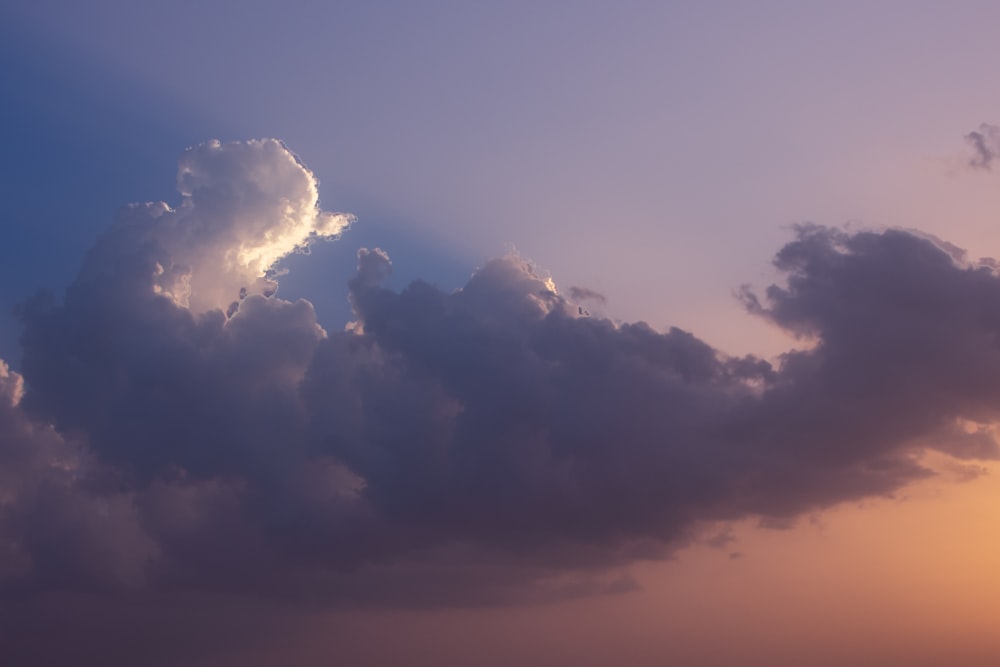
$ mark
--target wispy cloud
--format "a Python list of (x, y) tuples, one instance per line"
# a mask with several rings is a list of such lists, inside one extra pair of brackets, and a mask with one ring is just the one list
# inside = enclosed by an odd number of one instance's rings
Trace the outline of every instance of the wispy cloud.
[(973, 154), (968, 160), (968, 165), (973, 168), (990, 170), (1000, 150), (1000, 127), (986, 123), (982, 123), (977, 130), (965, 135), (965, 140), (973, 149)]

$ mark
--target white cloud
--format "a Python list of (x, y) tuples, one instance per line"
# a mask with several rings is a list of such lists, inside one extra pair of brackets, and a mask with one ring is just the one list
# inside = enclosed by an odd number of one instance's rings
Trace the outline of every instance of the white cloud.
[(175, 210), (163, 202), (131, 206), (122, 217), (119, 227), (130, 227), (128, 235), (133, 245), (153, 242), (167, 255), (153, 266), (153, 290), (196, 312), (224, 309), (245, 294), (274, 292), (276, 285), (269, 272), (280, 259), (318, 240), (336, 237), (355, 220), (352, 215), (322, 211), (319, 207), (318, 184), (314, 174), (278, 140), (267, 139), (225, 144), (215, 141), (188, 149), (180, 159), (177, 183), (183, 201)]

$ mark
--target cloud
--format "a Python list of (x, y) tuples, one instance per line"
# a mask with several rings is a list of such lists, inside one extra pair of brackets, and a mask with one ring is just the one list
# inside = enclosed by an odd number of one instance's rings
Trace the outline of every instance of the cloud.
[(271, 271), (278, 260), (293, 252), (305, 250), (313, 241), (337, 237), (354, 219), (348, 214), (324, 212), (318, 208), (318, 186), (314, 175), (280, 142), (273, 139), (224, 144), (214, 141), (188, 149), (179, 160), (177, 187), (182, 199), (175, 209), (162, 202), (133, 205), (123, 211), (113, 230), (92, 251), (81, 279), (102, 279), (100, 274), (117, 271), (125, 263), (144, 261), (153, 267), (152, 275), (141, 276), (158, 293), (195, 312), (226, 308), (246, 294), (273, 292), (276, 287)]
[(903, 231), (852, 233), (803, 225), (775, 258), (785, 283), (742, 295), (749, 312), (813, 343), (809, 349), (786, 353), (775, 364), (753, 356), (730, 358), (689, 333), (584, 316), (577, 300), (595, 296), (587, 289), (560, 296), (553, 283), (516, 255), (489, 261), (454, 293), (417, 280), (398, 293), (383, 286), (392, 268), (387, 252), (360, 250), (357, 275), (347, 287), (357, 322), (344, 332), (324, 332), (309, 302), (280, 300), (268, 271), (279, 256), (341, 230), (350, 217), (318, 211), (315, 178), (277, 141), (192, 148), (180, 161), (181, 206), (133, 206), (97, 244), (62, 300), (40, 294), (22, 306), (23, 376), (0, 365), (0, 614), (21, 618), (19, 636), (28, 638), (73, 626), (72, 609), (86, 616), (89, 600), (111, 618), (133, 608), (153, 619), (168, 598), (180, 605), (224, 605), (232, 595), (249, 595), (263, 605), (329, 606), (503, 604), (627, 590), (634, 585), (623, 569), (636, 560), (667, 557), (710, 523), (757, 516), (767, 525), (788, 525), (799, 515), (845, 501), (891, 493), (931, 473), (919, 460), (928, 449), (964, 461), (996, 458), (999, 450), (990, 425), (999, 412), (1000, 280), (991, 264), (970, 262), (940, 241)]
[(968, 160), (969, 167), (989, 170), (997, 156), (1000, 145), (1000, 127), (985, 123), (981, 123), (978, 130), (970, 132), (964, 136), (966, 141), (972, 146), (974, 153)]
[(600, 293), (585, 287), (580, 287), (574, 286), (570, 288), (570, 298), (576, 301), (593, 301), (602, 305), (606, 303), (606, 297)]

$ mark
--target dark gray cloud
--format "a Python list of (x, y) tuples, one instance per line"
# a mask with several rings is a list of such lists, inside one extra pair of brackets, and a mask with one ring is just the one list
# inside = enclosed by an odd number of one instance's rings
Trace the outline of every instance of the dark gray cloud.
[(982, 123), (976, 131), (972, 131), (965, 135), (965, 140), (973, 149), (973, 154), (968, 161), (969, 166), (978, 169), (991, 169), (994, 161), (997, 157), (1000, 146), (1000, 127), (985, 123)]
[(585, 287), (572, 286), (570, 288), (569, 295), (572, 300), (577, 301), (592, 301), (601, 304), (606, 303), (606, 297), (601, 293)]
[[(901, 231), (848, 233), (821, 227), (800, 227), (774, 260), (786, 282), (742, 295), (749, 311), (812, 343), (771, 363), (756, 357), (729, 358), (688, 332), (583, 316), (574, 297), (563, 297), (527, 263), (515, 256), (489, 261), (458, 291), (446, 292), (418, 280), (399, 292), (382, 287), (392, 268), (387, 252), (362, 250), (348, 292), (357, 319), (345, 332), (324, 332), (309, 303), (250, 293), (228, 309), (198, 309), (176, 297), (190, 271), (206, 281), (233, 250), (212, 230), (214, 261), (196, 241), (213, 214), (226, 217), (225, 238), (244, 238), (226, 197), (203, 194), (162, 233), (163, 206), (131, 210), (96, 246), (62, 300), (40, 294), (23, 306), (23, 377), (3, 366), (0, 381), (0, 613), (19, 620), (5, 640), (27, 657), (35, 637), (64, 632), (93, 604), (92, 625), (132, 609), (138, 618), (168, 618), (173, 605), (226, 605), (233, 595), (295, 608), (386, 605), (499, 604), (628, 590), (634, 585), (621, 568), (638, 559), (666, 558), (708, 522), (757, 517), (767, 525), (788, 525), (798, 515), (845, 501), (890, 493), (931, 473), (918, 460), (930, 448), (960, 460), (996, 459), (999, 450), (989, 427), (1000, 409), (1000, 279), (990, 263), (972, 264), (935, 239)], [(237, 206), (263, 196), (262, 210), (273, 211), (284, 190), (245, 186), (246, 171), (226, 161), (222, 170), (204, 177), (223, 193), (251, 191)], [(277, 160), (307, 205), (298, 214), (313, 219), (314, 190), (275, 145), (262, 144), (270, 154), (250, 153), (250, 165)], [(195, 268), (171, 255), (171, 244), (198, 259)], [(130, 653), (118, 664), (160, 664)], [(93, 664), (116, 664), (96, 649)], [(198, 634), (191, 651), (214, 641)], [(165, 642), (174, 630), (148, 630)], [(200, 221), (189, 230), (177, 220)]]

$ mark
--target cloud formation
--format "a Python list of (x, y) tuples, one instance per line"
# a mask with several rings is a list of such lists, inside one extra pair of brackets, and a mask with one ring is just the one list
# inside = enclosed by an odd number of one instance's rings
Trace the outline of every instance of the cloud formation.
[(233, 593), (311, 605), (493, 604), (626, 590), (634, 585), (617, 569), (635, 560), (666, 557), (707, 522), (759, 516), (778, 523), (840, 502), (892, 492), (928, 474), (919, 457), (930, 448), (961, 460), (995, 459), (1000, 451), (989, 427), (1000, 411), (1000, 278), (991, 264), (969, 262), (948, 245), (905, 231), (853, 233), (804, 225), (775, 258), (787, 282), (742, 296), (749, 312), (813, 343), (776, 361), (725, 356), (690, 333), (588, 317), (577, 301), (600, 297), (579, 287), (565, 297), (517, 255), (489, 261), (454, 293), (417, 281), (398, 293), (383, 286), (392, 262), (382, 249), (359, 251), (357, 276), (347, 286), (357, 321), (344, 332), (324, 332), (310, 302), (280, 300), (269, 271), (281, 256), (343, 230), (351, 217), (319, 211), (315, 178), (279, 141), (199, 146), (183, 155), (178, 182), (184, 203), (132, 206), (97, 244), (61, 301), (41, 294), (23, 305), (23, 376), (0, 364), (0, 613), (21, 619), (12, 645), (27, 655), (66, 600), (95, 595), (105, 610), (124, 600), (158, 606), (178, 595), (204, 601)]

